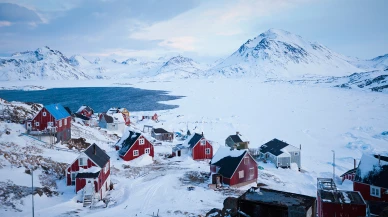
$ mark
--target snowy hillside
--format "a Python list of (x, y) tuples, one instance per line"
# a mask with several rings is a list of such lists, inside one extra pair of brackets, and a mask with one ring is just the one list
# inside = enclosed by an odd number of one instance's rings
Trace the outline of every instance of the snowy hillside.
[(348, 75), (352, 73), (362, 71), (348, 62), (348, 58), (332, 51), (326, 47), (317, 43), (313, 43), (306, 40), (299, 36), (283, 30), (271, 29), (248, 41), (240, 47), (240, 48), (218, 65), (211, 69), (208, 73), (215, 75), (220, 74), (233, 77), (247, 76), (252, 77), (275, 78), (284, 78), (301, 77), (305, 75), (338, 76)]
[(157, 76), (160, 78), (168, 78), (166, 77), (175, 78), (182, 78), (199, 77), (204, 67), (190, 58), (184, 57), (180, 55), (171, 58), (165, 63), (163, 65), (157, 72)]
[(73, 67), (70, 60), (59, 51), (50, 49), (49, 47), (45, 47), (32, 51), (28, 51), (16, 53), (10, 57), (0, 58), (0, 80), (71, 80), (88, 79), (91, 77), (83, 72), (83, 71)]
[(384, 54), (386, 55), (379, 56), (375, 58), (368, 60), (358, 60), (352, 61), (350, 62), (360, 68), (371, 70), (376, 70), (374, 69), (380, 70), (384, 70), (388, 69), (388, 54)]

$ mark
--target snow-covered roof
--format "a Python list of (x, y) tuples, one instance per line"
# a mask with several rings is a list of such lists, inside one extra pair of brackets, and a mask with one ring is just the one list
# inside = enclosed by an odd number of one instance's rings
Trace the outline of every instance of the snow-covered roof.
[(94, 166), (91, 167), (86, 169), (82, 169), (84, 168), (80, 167), (78, 173), (95, 173), (100, 171), (101, 169), (101, 168)]
[(381, 156), (379, 161), (379, 156), (377, 155), (363, 154), (359, 164), (356, 172), (355, 181), (356, 181), (380, 187), (388, 188), (388, 158), (384, 156)]
[(58, 120), (69, 117), (70, 115), (66, 110), (61, 104), (52, 104), (50, 105), (44, 106), (49, 113), (57, 120)]
[(78, 113), (85, 109), (87, 107), (84, 105), (82, 106), (78, 109), (76, 113)]
[(216, 163), (222, 159), (226, 157), (239, 157), (244, 154), (245, 154), (246, 151), (244, 150), (231, 150), (230, 148), (226, 147), (220, 147), (217, 151), (215, 155), (213, 157), (211, 161), (212, 164)]
[(124, 123), (125, 121), (123, 115), (120, 113), (116, 113), (109, 115), (112, 116), (114, 120), (115, 123)]

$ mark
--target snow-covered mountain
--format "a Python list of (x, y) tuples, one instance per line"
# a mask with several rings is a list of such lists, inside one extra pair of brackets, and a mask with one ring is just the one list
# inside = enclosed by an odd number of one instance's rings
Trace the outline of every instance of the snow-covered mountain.
[(0, 58), (0, 80), (67, 80), (90, 79), (91, 77), (73, 66), (75, 59), (70, 60), (59, 51), (50, 49), (49, 47), (45, 47), (32, 51), (18, 52), (7, 58)]
[(193, 59), (185, 57), (184, 57), (180, 55), (173, 57), (166, 62), (161, 66), (157, 72), (157, 76), (161, 78), (183, 78), (198, 77), (202, 74), (201, 73), (205, 68), (205, 67), (198, 63), (193, 60)]
[(388, 54), (384, 54), (386, 55), (379, 56), (375, 58), (368, 60), (356, 60), (350, 62), (360, 68), (362, 68), (368, 70), (384, 70), (388, 69)]
[(318, 43), (313, 43), (306, 40), (299, 36), (283, 30), (271, 29), (249, 40), (230, 56), (210, 70), (207, 74), (220, 74), (233, 77), (242, 76), (247, 76), (271, 78), (286, 78), (299, 77), (308, 75), (331, 76), (342, 76), (361, 71), (363, 71), (349, 62), (349, 58), (332, 51), (326, 47)]

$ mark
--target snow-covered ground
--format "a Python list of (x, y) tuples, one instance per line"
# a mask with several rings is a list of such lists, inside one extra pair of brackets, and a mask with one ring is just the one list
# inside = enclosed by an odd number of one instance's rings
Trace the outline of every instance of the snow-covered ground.
[[(332, 154), (334, 149), (336, 157), (336, 177), (353, 167), (353, 158), (359, 160), (364, 152), (376, 152), (388, 155), (388, 135), (382, 135), (383, 131), (388, 131), (388, 94), (328, 87), (321, 85), (306, 85), (275, 82), (267, 83), (257, 79), (214, 79), (171, 80), (170, 82), (141, 79), (124, 81), (114, 81), (54, 82), (43, 85), (37, 81), (13, 82), (12, 86), (37, 85), (47, 88), (54, 87), (87, 86), (117, 86), (128, 83), (135, 87), (169, 91), (173, 95), (182, 95), (187, 97), (165, 103), (179, 105), (177, 109), (158, 111), (160, 123), (140, 122), (134, 127), (141, 129), (143, 124), (148, 124), (174, 131), (186, 131), (187, 125), (191, 132), (203, 132), (206, 138), (212, 141), (216, 152), (217, 148), (223, 145), (227, 136), (238, 131), (250, 142), (250, 148), (258, 147), (273, 138), (277, 138), (295, 146), (302, 145), (302, 168), (304, 172), (300, 172), (290, 169), (277, 169), (271, 164), (258, 163), (265, 169), (259, 171), (258, 182), (266, 184), (271, 188), (316, 196), (316, 177), (332, 177)], [(97, 130), (76, 125), (79, 132), (73, 135), (86, 137), (87, 142), (96, 142), (111, 156), (112, 180), (115, 184), (115, 190), (109, 193), (114, 201), (106, 208), (89, 209), (76, 202), (77, 198), (72, 187), (66, 187), (63, 179), (57, 182), (57, 191), (65, 193), (57, 197), (35, 196), (35, 216), (109, 216), (113, 215), (148, 216), (159, 211), (159, 216), (186, 216), (204, 214), (212, 208), (221, 208), (223, 200), (227, 197), (224, 193), (208, 189), (206, 183), (198, 184), (185, 182), (184, 177), (189, 173), (209, 171), (208, 162), (196, 162), (184, 157), (168, 159), (164, 159), (162, 155), (171, 151), (172, 144), (166, 143), (155, 148), (156, 156), (153, 164), (149, 164), (149, 159), (142, 159), (124, 169), (122, 160), (118, 158), (116, 152), (109, 144), (113, 139)], [(0, 181), (12, 180), (19, 185), (28, 185), (30, 177), (18, 168), (12, 168), (6, 164), (0, 171)], [(31, 216), (30, 196), (23, 198), (23, 205), (17, 205), (23, 212), (17, 212), (9, 208), (1, 207), (0, 216)], [(51, 157), (54, 161), (71, 163), (76, 153), (43, 149), (43, 156)], [(0, 142), (13, 141), (21, 146), (26, 146), (31, 142), (28, 138), (15, 136), (15, 131), (24, 129), (19, 125), (6, 124), (14, 128), (10, 135), (1, 134)], [(351, 185), (347, 182), (342, 186), (338, 180), (338, 188), (351, 189)], [(192, 185), (196, 186), (195, 191), (187, 191), (187, 187)], [(142, 112), (131, 112), (132, 116)], [(1, 162), (6, 161), (0, 155)], [(238, 195), (238, 191), (230, 194)], [(6, 179), (4, 174), (10, 174)], [(0, 125), (3, 130), (5, 124)]]

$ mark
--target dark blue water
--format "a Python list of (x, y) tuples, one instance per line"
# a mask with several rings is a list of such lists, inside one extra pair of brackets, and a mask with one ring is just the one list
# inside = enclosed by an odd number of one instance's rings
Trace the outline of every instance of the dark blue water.
[(34, 91), (8, 90), (0, 90), (0, 97), (8, 101), (34, 102), (46, 105), (55, 103), (59, 103), (70, 108), (72, 112), (77, 111), (80, 106), (85, 105), (91, 106), (95, 112), (105, 112), (112, 107), (124, 107), (131, 111), (149, 111), (173, 109), (179, 107), (176, 105), (167, 105), (158, 102), (160, 102), (178, 99), (183, 96), (169, 96), (167, 91), (152, 90), (148, 90), (129, 87), (83, 87), (81, 88), (58, 88)]

